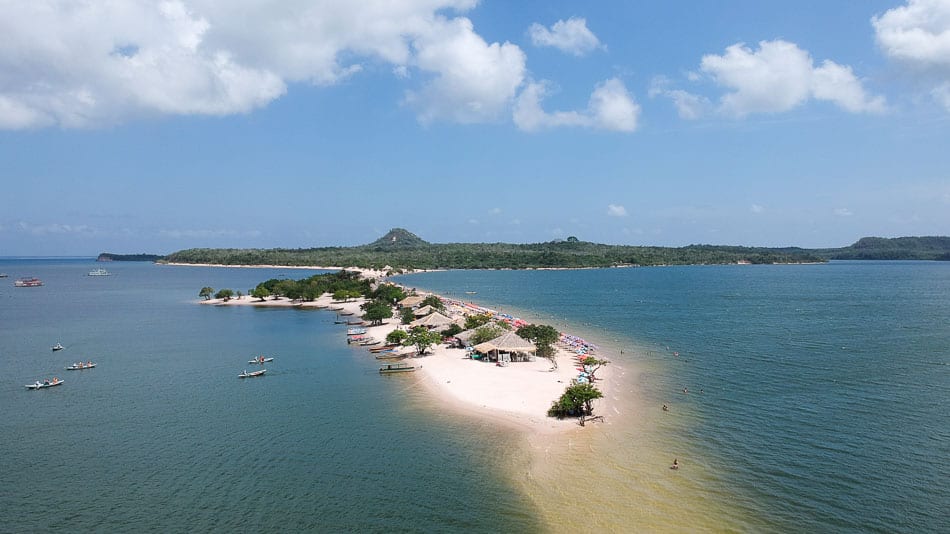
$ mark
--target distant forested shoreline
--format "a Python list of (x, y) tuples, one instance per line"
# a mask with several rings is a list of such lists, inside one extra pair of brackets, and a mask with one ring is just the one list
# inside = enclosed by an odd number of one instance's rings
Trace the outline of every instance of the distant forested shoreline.
[(776, 264), (812, 263), (848, 259), (871, 260), (950, 260), (950, 237), (863, 238), (851, 246), (834, 249), (805, 249), (797, 247), (773, 248), (712, 245), (691, 245), (683, 247), (667, 247), (608, 245), (581, 241), (573, 237), (562, 240), (534, 244), (470, 243), (432, 244), (403, 229), (394, 229), (371, 244), (352, 247), (327, 247), (299, 249), (231, 249), (196, 248), (179, 251), (153, 260), (176, 263), (236, 265), (341, 266), (399, 270), (418, 269), (505, 269), (594, 268), (634, 266), (736, 264)]

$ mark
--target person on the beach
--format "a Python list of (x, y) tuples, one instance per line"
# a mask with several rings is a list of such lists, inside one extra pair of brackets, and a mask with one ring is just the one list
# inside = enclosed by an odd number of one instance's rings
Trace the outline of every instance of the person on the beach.
[(677, 459), (674, 459), (672, 464), (669, 468), (675, 470), (679, 467)]

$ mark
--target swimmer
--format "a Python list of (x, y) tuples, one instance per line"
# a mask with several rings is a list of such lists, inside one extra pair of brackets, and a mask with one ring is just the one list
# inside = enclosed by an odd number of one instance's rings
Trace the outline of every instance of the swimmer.
[(677, 459), (674, 459), (672, 464), (669, 468), (675, 470), (679, 468), (678, 461)]
[(662, 405), (662, 410), (664, 411), (668, 411), (669, 409), (667, 405), (665, 404)]

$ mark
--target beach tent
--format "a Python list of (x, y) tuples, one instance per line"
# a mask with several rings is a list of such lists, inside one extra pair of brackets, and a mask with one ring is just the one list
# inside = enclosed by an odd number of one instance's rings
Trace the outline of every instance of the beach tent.
[(426, 298), (423, 296), (415, 295), (411, 295), (398, 302), (399, 307), (414, 307), (420, 304)]
[(519, 353), (524, 354), (536, 352), (537, 349), (533, 343), (518, 336), (513, 332), (509, 331), (499, 337), (475, 346), (475, 350), (483, 354), (487, 354), (491, 360), (497, 360), (500, 353)]
[(430, 329), (446, 327), (454, 322), (452, 319), (436, 311), (426, 316), (411, 322), (409, 326), (424, 326)]

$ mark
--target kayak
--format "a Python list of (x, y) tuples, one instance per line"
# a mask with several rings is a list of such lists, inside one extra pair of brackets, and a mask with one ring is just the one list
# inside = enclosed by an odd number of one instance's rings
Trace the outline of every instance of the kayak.
[(266, 372), (266, 369), (261, 369), (261, 370), (250, 372), (245, 371), (238, 375), (239, 378), (243, 378), (261, 376)]
[(79, 370), (90, 369), (96, 367), (96, 363), (76, 363), (78, 364), (73, 364), (65, 368), (67, 370)]
[(43, 383), (37, 382), (33, 384), (29, 384), (25, 385), (26, 388), (31, 389), (42, 389), (60, 385), (64, 383), (64, 380), (58, 380), (53, 382), (47, 383)]
[(261, 359), (257, 359), (251, 360), (246, 363), (250, 364), (261, 364), (269, 362), (271, 362), (275, 359), (272, 357), (267, 357), (262, 360)]

